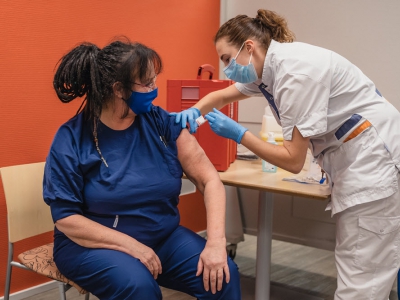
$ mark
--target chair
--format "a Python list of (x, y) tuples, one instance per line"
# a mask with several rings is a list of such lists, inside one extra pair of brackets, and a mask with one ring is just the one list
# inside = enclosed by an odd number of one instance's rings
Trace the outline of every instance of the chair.
[(12, 267), (17, 267), (35, 272), (55, 280), (59, 282), (60, 299), (66, 300), (66, 291), (73, 286), (82, 294), (86, 294), (84, 299), (89, 300), (89, 294), (83, 289), (73, 282), (64, 277), (59, 271), (55, 265), (53, 259), (53, 244), (48, 244), (23, 252), (17, 257), (21, 262), (13, 261), (14, 243), (27, 238), (36, 236), (46, 232), (53, 231), (54, 227), (49, 207), (44, 202), (42, 195), (42, 185), (45, 163), (41, 162), (0, 168), (0, 172), (6, 201), (7, 213), (9, 249), (8, 255), (6, 281), (4, 300), (8, 300), (10, 291)]

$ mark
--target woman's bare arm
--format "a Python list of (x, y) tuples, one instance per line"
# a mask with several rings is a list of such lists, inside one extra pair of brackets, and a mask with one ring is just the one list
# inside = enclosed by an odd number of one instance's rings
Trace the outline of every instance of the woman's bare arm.
[(209, 238), (225, 238), (225, 194), (225, 190), (218, 173), (198, 143), (194, 136), (190, 135), (187, 130), (183, 130), (177, 141), (178, 151), (178, 158), (186, 175), (204, 195), (204, 199), (207, 210), (207, 229), (209, 230), (208, 235)]
[(184, 129), (177, 140), (178, 152), (178, 157), (186, 175), (196, 186), (203, 194), (207, 213), (207, 242), (205, 248), (200, 256), (197, 275), (203, 274), (203, 282), (206, 290), (211, 289), (213, 293), (222, 289), (223, 273), (225, 273), (227, 283), (230, 279), (229, 269), (227, 263), (225, 229), (225, 217), (226, 203), (225, 190), (218, 173), (198, 143), (194, 136), (190, 135), (188, 131)]
[(149, 270), (155, 279), (162, 271), (162, 267), (159, 259), (152, 249), (141, 243), (135, 239), (121, 232), (111, 229), (89, 219), (81, 215), (75, 214), (58, 220), (55, 224), (58, 230), (62, 232), (70, 239), (81, 246), (89, 248), (100, 248), (117, 250), (128, 254), (140, 260)]
[(258, 156), (272, 164), (293, 173), (298, 173), (303, 169), (310, 138), (304, 138), (296, 127), (294, 127), (291, 141), (284, 141), (283, 146), (270, 144), (263, 141), (248, 131), (245, 132), (240, 143), (253, 152)]
[(204, 115), (209, 112), (214, 108), (217, 108), (218, 110), (228, 104), (237, 101), (249, 98), (249, 97), (239, 92), (235, 85), (231, 85), (224, 89), (212, 92), (203, 97), (200, 101), (199, 101), (193, 106), (199, 109), (202, 115)]

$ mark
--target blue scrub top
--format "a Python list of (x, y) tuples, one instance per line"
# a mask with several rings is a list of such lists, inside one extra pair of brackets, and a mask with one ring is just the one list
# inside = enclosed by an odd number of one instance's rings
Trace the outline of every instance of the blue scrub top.
[[(56, 134), (46, 161), (43, 188), (44, 201), (50, 206), (54, 222), (73, 214), (80, 214), (104, 225), (123, 232), (148, 245), (161, 240), (170, 234), (179, 224), (179, 213), (177, 208), (181, 186), (182, 168), (177, 158), (176, 140), (182, 130), (180, 124), (175, 124), (175, 118), (159, 107), (153, 106), (150, 113), (138, 115), (132, 125), (124, 130), (114, 130), (99, 122), (98, 129), (98, 139), (99, 147), (109, 167), (103, 163), (93, 141), (92, 121), (86, 121), (83, 112), (62, 125)], [(55, 236), (66, 236), (56, 229)], [(167, 147), (160, 139), (160, 135), (165, 137)], [(119, 224), (115, 222), (118, 214)]]

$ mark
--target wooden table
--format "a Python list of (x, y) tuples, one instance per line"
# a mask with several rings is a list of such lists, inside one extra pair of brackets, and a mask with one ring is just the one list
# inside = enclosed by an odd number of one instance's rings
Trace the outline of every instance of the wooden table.
[[(256, 265), (255, 300), (270, 300), (271, 289), (270, 284), (271, 254), (272, 230), (273, 202), (273, 196), (275, 193), (312, 198), (316, 200), (325, 200), (330, 197), (330, 191), (328, 185), (323, 185), (303, 184), (295, 182), (283, 181), (282, 178), (293, 176), (293, 174), (278, 168), (277, 173), (272, 173), (262, 172), (261, 161), (250, 161), (236, 160), (227, 171), (219, 172), (220, 177), (222, 182), (226, 185), (245, 188), (254, 189), (259, 191), (258, 213), (258, 223), (257, 242)], [(283, 296), (276, 299), (309, 299), (304, 297), (304, 295), (293, 298), (293, 296)], [(321, 299), (322, 298), (310, 297), (310, 299)]]

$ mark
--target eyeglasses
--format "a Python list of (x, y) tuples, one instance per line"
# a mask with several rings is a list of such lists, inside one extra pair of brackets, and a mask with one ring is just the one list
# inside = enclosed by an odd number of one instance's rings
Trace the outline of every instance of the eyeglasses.
[(148, 88), (153, 89), (155, 87), (156, 83), (156, 81), (157, 75), (155, 76), (151, 79), (149, 83), (145, 84), (144, 84), (133, 82), (133, 84), (138, 85), (144, 88)]

